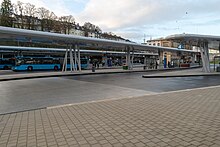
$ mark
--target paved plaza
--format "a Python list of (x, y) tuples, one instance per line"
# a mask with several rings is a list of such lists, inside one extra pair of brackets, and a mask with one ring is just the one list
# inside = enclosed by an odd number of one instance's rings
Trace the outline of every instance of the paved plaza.
[(88, 75), (75, 76), (61, 77), (41, 78), (37, 79), (29, 79), (6, 81), (0, 82), (0, 114), (43, 108), (50, 106), (53, 106), (67, 104), (101, 100), (116, 98), (139, 97), (144, 95), (164, 92), (173, 91), (203, 87), (214, 86), (220, 85), (220, 76), (214, 76), (210, 77), (208, 76), (188, 77), (166, 78), (142, 78), (143, 72), (136, 72), (134, 73), (106, 74)]
[(112, 146), (116, 147), (123, 146), (127, 147), (132, 146), (142, 147), (149, 146), (173, 146), (177, 147), (186, 146), (193, 147), (197, 146), (204, 147), (220, 147), (220, 86), (209, 88), (201, 88), (199, 89), (148, 95), (146, 96), (120, 99), (116, 100), (104, 100), (96, 102), (91, 102), (66, 106), (60, 107), (53, 107), (49, 108), (10, 114), (0, 115), (0, 147), (7, 147), (17, 146), (21, 147), (26, 146), (30, 147), (39, 146), (41, 147), (46, 146), (83, 146), (81, 147), (92, 146), (97, 147), (101, 146), (105, 147)]

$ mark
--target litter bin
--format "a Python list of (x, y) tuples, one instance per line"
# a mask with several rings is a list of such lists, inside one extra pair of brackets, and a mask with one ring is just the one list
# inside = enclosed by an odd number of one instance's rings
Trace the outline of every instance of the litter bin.
[(123, 65), (123, 70), (128, 70), (128, 66), (127, 65)]
[(95, 66), (92, 66), (92, 72), (95, 72)]
[(216, 72), (220, 72), (220, 67), (217, 67), (216, 70)]

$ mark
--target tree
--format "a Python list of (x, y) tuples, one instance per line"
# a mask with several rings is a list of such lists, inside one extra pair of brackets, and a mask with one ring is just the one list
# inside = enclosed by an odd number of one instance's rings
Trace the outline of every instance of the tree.
[(95, 38), (96, 36), (97, 38), (101, 36), (100, 35), (102, 32), (102, 30), (97, 26), (89, 22), (86, 22), (84, 25), (85, 36), (88, 37), (89, 36), (89, 32), (90, 32), (95, 34)]
[(42, 7), (37, 9), (38, 16), (41, 20), (41, 31), (45, 31), (46, 27), (47, 20), (49, 16), (50, 11)]
[(34, 19), (36, 12), (36, 10), (35, 5), (28, 3), (25, 5), (25, 14), (27, 21), (28, 25), (28, 29), (34, 29), (34, 23), (35, 17)]
[(83, 26), (84, 28), (85, 36), (88, 37), (89, 36), (89, 32), (93, 31), (92, 30), (92, 24), (90, 22), (86, 22), (86, 24), (85, 22)]
[(16, 24), (19, 26), (16, 26), (23, 29), (24, 27), (24, 4), (22, 2), (18, 1), (16, 2), (18, 3), (13, 5), (14, 9), (15, 18), (17, 22), (19, 22), (20, 19), (21, 24), (17, 23), (19, 24)]
[(68, 20), (67, 16), (61, 16), (59, 19), (60, 23), (61, 21), (61, 26), (62, 30), (61, 28), (62, 31), (60, 32), (64, 32), (62, 33), (67, 34), (68, 30), (68, 25), (67, 20)]
[(96, 26), (95, 29), (95, 34), (96, 38), (100, 38), (102, 33), (102, 31), (100, 27), (98, 26)]
[(70, 33), (71, 28), (73, 28), (73, 24), (75, 23), (75, 20), (73, 16), (71, 15), (67, 16), (66, 16), (67, 30), (67, 34), (71, 34)]
[(1, 12), (0, 10), (1, 16), (1, 25), (4, 26), (8, 27), (12, 27), (13, 22), (12, 21), (13, 7), (10, 0), (3, 0), (2, 4), (1, 5)]
[(49, 32), (52, 30), (56, 32), (58, 31), (56, 29), (55, 31), (55, 27), (57, 29), (55, 26), (57, 21), (57, 17), (58, 18), (55, 14), (54, 12), (50, 12), (48, 17), (47, 20), (47, 27)]

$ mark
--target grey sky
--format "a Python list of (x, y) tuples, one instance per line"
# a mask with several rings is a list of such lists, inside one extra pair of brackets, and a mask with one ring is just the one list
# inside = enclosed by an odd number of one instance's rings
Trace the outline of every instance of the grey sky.
[[(220, 30), (218, 29), (220, 26), (220, 12), (219, 8), (220, 4), (220, 0), (81, 0), (34, 0), (36, 1), (28, 0), (20, 0), (20, 1), (33, 3), (38, 6), (42, 6), (54, 11), (57, 15), (72, 14), (76, 19), (79, 23), (89, 22), (93, 23), (101, 27), (103, 31), (110, 31), (129, 39), (134, 41), (141, 42), (143, 41), (144, 33), (147, 40), (151, 37), (155, 38), (168, 35), (180, 33), (194, 33), (216, 35), (220, 35)], [(17, 0), (11, 0), (14, 2)]]

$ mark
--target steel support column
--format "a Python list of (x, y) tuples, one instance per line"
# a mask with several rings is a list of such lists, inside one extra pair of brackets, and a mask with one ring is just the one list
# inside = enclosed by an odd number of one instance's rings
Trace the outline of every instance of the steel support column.
[(131, 58), (130, 53), (130, 47), (126, 47), (127, 54), (126, 55), (126, 64), (128, 67), (128, 69), (131, 69), (131, 63), (130, 56)]
[(147, 55), (145, 55), (144, 60), (144, 70), (148, 69), (147, 68)]
[(132, 53), (131, 64), (131, 68), (133, 71), (134, 64), (133, 66), (134, 54), (134, 48), (132, 46)]
[[(76, 43), (74, 53), (75, 59), (77, 62), (78, 68), (80, 72), (81, 70), (81, 62), (80, 53), (80, 49), (78, 45)], [(78, 53), (78, 57), (77, 58), (77, 53), (75, 51), (79, 52)], [(77, 61), (77, 59), (78, 59), (78, 60)]]
[(78, 68), (81, 73), (81, 63), (80, 50), (79, 46), (77, 46), (78, 48)]
[(201, 42), (200, 45), (200, 49), (201, 55), (203, 66), (203, 71), (208, 73), (211, 72), (210, 68), (209, 53), (208, 46), (208, 42)]
[(163, 69), (163, 51), (159, 50), (158, 52), (159, 60), (158, 67), (161, 68), (161, 65)]
[(192, 63), (194, 66), (196, 59), (196, 54), (194, 53), (192, 53)]
[(72, 46), (70, 46), (70, 70), (71, 72), (76, 70), (75, 69), (73, 58)]
[(77, 72), (77, 64), (78, 60), (76, 52), (77, 48), (77, 45), (75, 45), (74, 50), (74, 67)]
[(67, 69), (67, 64), (68, 52), (68, 48), (67, 48), (65, 53), (65, 57), (63, 61), (62, 73), (63, 72), (65, 71), (66, 73)]

